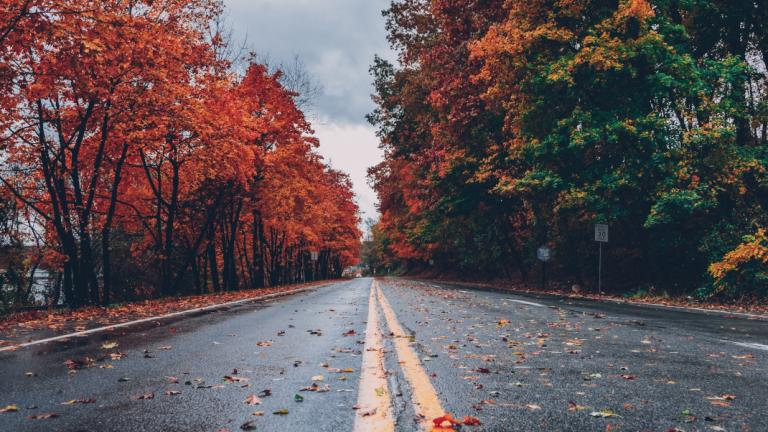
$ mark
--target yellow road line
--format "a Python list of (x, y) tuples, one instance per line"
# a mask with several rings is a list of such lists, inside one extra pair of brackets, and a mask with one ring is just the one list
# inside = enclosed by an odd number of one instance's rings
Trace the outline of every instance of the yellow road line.
[(361, 375), (358, 392), (357, 410), (354, 425), (354, 432), (387, 432), (394, 431), (395, 425), (392, 415), (391, 400), (388, 388), (386, 372), (384, 368), (384, 358), (382, 336), (378, 321), (378, 314), (373, 282), (370, 289), (368, 316), (364, 349), (362, 358)]
[(416, 413), (420, 420), (420, 429), (427, 431), (432, 430), (432, 420), (445, 414), (444, 410), (433, 386), (418, 357), (410, 345), (410, 335), (405, 334), (396, 317), (394, 312), (379, 286), (378, 282), (374, 281), (375, 290), (389, 329), (394, 335), (394, 343), (401, 368), (412, 390), (412, 402)]

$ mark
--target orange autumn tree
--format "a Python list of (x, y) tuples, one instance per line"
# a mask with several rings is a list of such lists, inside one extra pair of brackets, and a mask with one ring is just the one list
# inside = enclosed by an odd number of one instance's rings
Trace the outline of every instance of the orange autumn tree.
[[(353, 263), (359, 238), (357, 208), (353, 200), (349, 180), (336, 179), (336, 191), (329, 192), (330, 172), (314, 150), (318, 144), (304, 115), (298, 108), (294, 99), (297, 95), (285, 89), (280, 83), (281, 73), (270, 74), (264, 66), (256, 64), (251, 66), (241, 83), (240, 92), (254, 114), (255, 137), (251, 144), (260, 163), (244, 203), (246, 218), (244, 232), (249, 232), (240, 248), (241, 261), (248, 263), (246, 275), (254, 286), (283, 283), (310, 278), (340, 275), (343, 267)], [(328, 239), (333, 235), (318, 227), (331, 225), (330, 219), (345, 225), (337, 234), (345, 240), (332, 244)], [(346, 219), (338, 221), (337, 211), (343, 211)], [(312, 262), (312, 252), (317, 252), (318, 262)], [(351, 242), (347, 239), (350, 232), (355, 239)]]
[[(223, 42), (210, 25), (221, 15), (222, 3), (216, 0), (165, 0), (141, 2), (66, 0), (28, 1), (0, 3), (0, 15), (7, 19), (0, 27), (0, 125), (3, 129), (0, 151), (2, 196), (10, 196), (40, 234), (46, 264), (61, 282), (61, 297), (70, 307), (111, 301), (255, 287), (332, 275), (355, 254), (355, 242), (324, 238), (328, 231), (301, 228), (315, 221), (302, 205), (284, 205), (305, 200), (318, 206), (331, 196), (337, 211), (326, 208), (324, 215), (333, 215), (344, 233), (356, 233), (357, 210), (346, 182), (334, 182), (319, 174), (329, 171), (312, 149), (317, 146), (308, 121), (294, 103), (299, 96), (281, 86), (281, 73), (268, 73), (266, 67), (255, 63), (242, 76), (218, 56)], [(292, 241), (278, 277), (267, 268), (264, 214), (281, 215), (268, 223), (286, 232)], [(333, 272), (307, 272), (296, 263), (309, 256), (309, 245), (339, 258)], [(320, 227), (334, 224), (317, 218)]]
[(119, 186), (120, 167), (127, 157), (133, 133), (144, 133), (147, 127), (134, 118), (156, 108), (146, 106), (154, 89), (176, 76), (186, 76), (194, 66), (180, 59), (195, 59), (204, 27), (219, 6), (214, 2), (168, 1), (138, 5), (117, 1), (83, 2), (51, 2), (45, 14), (39, 15), (44, 32), (37, 29), (17, 42), (23, 44), (12, 64), (19, 70), (13, 84), (19, 95), (10, 112), (12, 125), (7, 136), (7, 164), (13, 175), (3, 175), (3, 182), (25, 206), (34, 210), (49, 231), (56, 233), (58, 251), (63, 257), (63, 287), (66, 300), (74, 306), (102, 301), (96, 267), (95, 240), (111, 223), (108, 207), (118, 200), (114, 192)]

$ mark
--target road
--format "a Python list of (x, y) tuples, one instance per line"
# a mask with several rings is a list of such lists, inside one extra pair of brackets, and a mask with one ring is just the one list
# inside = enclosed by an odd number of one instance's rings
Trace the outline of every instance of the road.
[(347, 281), (300, 294), (237, 307), (0, 353), (0, 408), (14, 404), (18, 410), (0, 413), (0, 430), (5, 431), (412, 431), (432, 429), (432, 419), (448, 412), (460, 421), (477, 419), (482, 425), (461, 427), (471, 431), (768, 431), (768, 322), (723, 315), (596, 302), (513, 295), (403, 279), (362, 279)]

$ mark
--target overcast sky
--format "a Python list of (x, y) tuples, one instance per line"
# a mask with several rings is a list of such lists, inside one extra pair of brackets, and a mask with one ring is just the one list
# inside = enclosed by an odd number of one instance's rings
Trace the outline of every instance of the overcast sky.
[(296, 55), (300, 58), (315, 81), (323, 88), (313, 108), (313, 126), (321, 143), (320, 152), (334, 167), (350, 174), (364, 219), (375, 215), (375, 194), (366, 183), (366, 169), (380, 161), (382, 157), (373, 128), (365, 122), (365, 115), (374, 108), (370, 98), (372, 79), (367, 72), (375, 54), (390, 59), (394, 57), (388, 46), (381, 11), (388, 6), (390, 0), (225, 0), (228, 23), (232, 26), (237, 39), (247, 39), (249, 49), (269, 58), (271, 63), (290, 62)]

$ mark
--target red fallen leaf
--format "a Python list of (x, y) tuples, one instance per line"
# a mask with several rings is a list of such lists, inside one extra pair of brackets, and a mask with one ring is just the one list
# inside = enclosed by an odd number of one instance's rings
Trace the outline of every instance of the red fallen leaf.
[(177, 384), (179, 381), (177, 377), (170, 376), (166, 376), (168, 377), (165, 377), (168, 383), (173, 384)]
[(31, 415), (26, 418), (30, 419), (47, 419), (60, 417), (60, 414), (56, 413), (40, 413), (42, 414)]
[(249, 405), (259, 405), (263, 402), (256, 395), (252, 394), (246, 398), (245, 403)]
[(131, 396), (131, 399), (134, 400), (149, 400), (154, 399), (154, 393), (150, 393), (152, 392), (138, 395)]
[(249, 380), (247, 378), (243, 378), (232, 376), (226, 375), (228, 376), (224, 376), (224, 381), (229, 382), (227, 383), (244, 382)]
[(490, 370), (488, 368), (480, 367), (475, 369), (474, 370), (474, 371), (479, 373), (488, 374), (490, 373)]
[(180, 395), (181, 393), (181, 391), (175, 390), (166, 390), (164, 393), (165, 395), (172, 396)]
[(626, 380), (634, 380), (635, 378), (635, 376), (626, 374), (621, 374), (620, 377)]
[(465, 416), (462, 423), (467, 426), (479, 426), (482, 424), (478, 418), (471, 416)]
[(355, 330), (353, 329), (348, 331), (344, 333), (343, 332), (343, 336), (355, 336), (356, 334)]
[(453, 418), (450, 413), (447, 413), (442, 416), (432, 420), (434, 426), (432, 430), (434, 432), (453, 431), (453, 425), (460, 425), (461, 423)]

